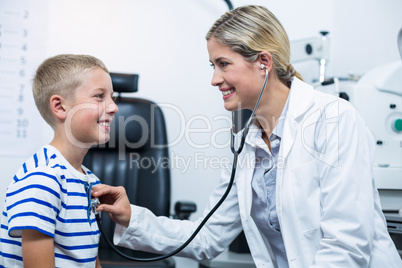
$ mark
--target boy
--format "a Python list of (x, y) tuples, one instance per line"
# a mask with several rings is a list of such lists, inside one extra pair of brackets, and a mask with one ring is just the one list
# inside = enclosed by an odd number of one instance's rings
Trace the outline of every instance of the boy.
[(111, 78), (107, 69), (101, 61), (91, 56), (83, 55), (59, 55), (48, 59), (39, 66), (33, 81), (33, 92), (36, 105), (41, 115), (54, 131), (54, 137), (50, 144), (45, 146), (24, 163), (13, 179), (8, 188), (1, 222), (0, 267), (100, 267), (97, 255), (100, 234), (93, 214), (90, 209), (90, 191), (92, 186), (100, 183), (98, 178), (81, 164), (90, 146), (107, 142), (110, 137), (110, 125), (114, 116), (118, 109), (112, 98), (113, 91)]

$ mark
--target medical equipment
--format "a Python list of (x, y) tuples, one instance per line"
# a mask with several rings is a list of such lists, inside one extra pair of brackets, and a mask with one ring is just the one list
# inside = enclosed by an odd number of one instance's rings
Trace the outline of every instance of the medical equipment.
[(332, 78), (336, 82), (331, 85), (319, 86), (318, 90), (338, 95), (343, 91), (347, 96), (349, 101), (353, 104), (365, 121), (375, 140), (376, 146), (376, 150), (373, 169), (373, 174), (376, 186), (379, 191), (382, 207), (385, 212), (397, 212), (402, 209), (402, 105), (402, 29), (400, 29), (397, 40), (401, 60), (379, 66), (367, 72), (360, 79), (342, 79)]
[[(402, 190), (402, 61), (396, 62), (380, 66), (366, 73), (352, 89), (350, 93), (353, 98), (353, 104), (365, 120), (375, 139), (376, 145), (376, 153), (373, 170), (376, 186), (380, 191), (381, 198), (383, 209), (387, 211), (399, 211), (402, 207), (402, 198), (400, 194), (395, 194), (397, 190)], [(390, 190), (388, 194), (383, 195), (383, 190)]]
[(385, 214), (385, 215), (387, 222), (388, 231), (392, 240), (394, 243), (397, 249), (400, 256), (402, 257), (402, 219), (401, 215), (389, 214)]
[(296, 63), (301, 61), (312, 60), (318, 60), (319, 64), (319, 78), (318, 80), (321, 84), (325, 79), (326, 66), (329, 58), (329, 44), (328, 31), (321, 31), (320, 36), (316, 37), (308, 38), (297, 40), (290, 42), (291, 56), (291, 62)]
[[(377, 146), (374, 167), (374, 176), (377, 188), (382, 189), (402, 190), (402, 60), (402, 28), (397, 36), (398, 44), (401, 60), (380, 66), (366, 73), (358, 82), (351, 92), (353, 99), (353, 104), (365, 120), (375, 139)], [(402, 203), (398, 202), (392, 206), (400, 206), (393, 208), (398, 210), (402, 208)]]
[[(377, 188), (379, 188), (381, 203), (383, 210), (389, 213), (385, 213), (389, 233), (401, 257), (402, 257), (402, 198), (401, 194), (402, 186), (402, 27), (398, 35), (397, 42), (401, 60), (378, 68), (368, 73), (361, 80), (360, 85), (356, 90), (358, 95), (367, 87), (373, 91), (373, 86), (377, 91), (373, 97), (381, 97), (382, 103), (378, 110), (378, 115), (373, 122), (368, 122), (369, 127), (376, 123), (383, 123), (383, 128), (378, 128), (373, 129), (373, 133), (377, 141), (377, 155), (375, 165), (373, 169)], [(368, 107), (362, 103), (358, 103), (365, 116), (370, 116)], [(369, 75), (376, 75), (375, 79)], [(375, 85), (367, 86), (371, 82)]]
[(234, 126), (232, 126), (231, 133), (231, 149), (234, 155), (231, 175), (229, 183), (227, 188), (225, 192), (221, 198), (217, 203), (205, 217), (190, 237), (179, 247), (175, 250), (167, 254), (162, 255), (157, 257), (147, 258), (138, 258), (127, 255), (120, 251), (115, 246), (107, 237), (104, 233), (101, 227), (102, 226), (101, 221), (100, 213), (95, 209), (101, 204), (97, 198), (92, 198), (90, 204), (92, 211), (94, 211), (97, 223), (100, 231), (106, 242), (116, 253), (125, 258), (133, 261), (142, 262), (149, 262), (161, 260), (165, 259), (174, 255), (181, 251), (183, 249), (191, 242), (208, 220), (224, 201), (228, 195), (231, 189), (233, 184), (237, 166), (238, 156), (243, 149), (245, 142), (246, 137), (251, 123), (262, 96), (265, 89), (268, 78), (269, 73), (266, 67), (261, 63), (261, 70), (265, 69), (265, 76), (264, 83), (257, 101), (252, 113), (244, 129), (238, 149), (235, 149), (234, 142)]
[[(397, 189), (402, 190), (402, 61), (392, 63), (380, 66), (366, 73), (353, 88), (353, 92), (349, 93), (353, 96), (353, 104), (365, 120), (375, 139), (377, 145), (374, 169), (374, 176), (376, 180), (376, 186), (381, 189)], [(375, 110), (373, 106), (375, 103)]]

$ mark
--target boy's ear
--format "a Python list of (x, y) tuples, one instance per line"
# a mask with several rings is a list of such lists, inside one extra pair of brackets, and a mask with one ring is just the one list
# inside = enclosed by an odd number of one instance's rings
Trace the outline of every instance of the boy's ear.
[(64, 120), (66, 117), (67, 113), (67, 109), (66, 100), (62, 97), (58, 95), (52, 95), (50, 99), (50, 107), (53, 114), (58, 118), (62, 120)]

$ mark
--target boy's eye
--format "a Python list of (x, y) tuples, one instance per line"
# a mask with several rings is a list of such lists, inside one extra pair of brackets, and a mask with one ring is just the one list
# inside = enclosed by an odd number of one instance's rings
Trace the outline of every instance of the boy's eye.
[(212, 63), (210, 63), (210, 66), (214, 69), (215, 69), (215, 65)]
[(116, 101), (118, 97), (118, 95), (116, 94), (112, 94), (111, 99), (112, 97), (113, 102), (117, 102)]
[(94, 96), (97, 98), (102, 99), (103, 99), (103, 94), (98, 94)]

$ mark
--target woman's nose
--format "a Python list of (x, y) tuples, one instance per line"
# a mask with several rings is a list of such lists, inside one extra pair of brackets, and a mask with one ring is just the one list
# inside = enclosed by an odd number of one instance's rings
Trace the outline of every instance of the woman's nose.
[(214, 71), (212, 78), (211, 83), (213, 86), (219, 86), (222, 82), (223, 84), (223, 77), (221, 76), (219, 71), (215, 70)]

